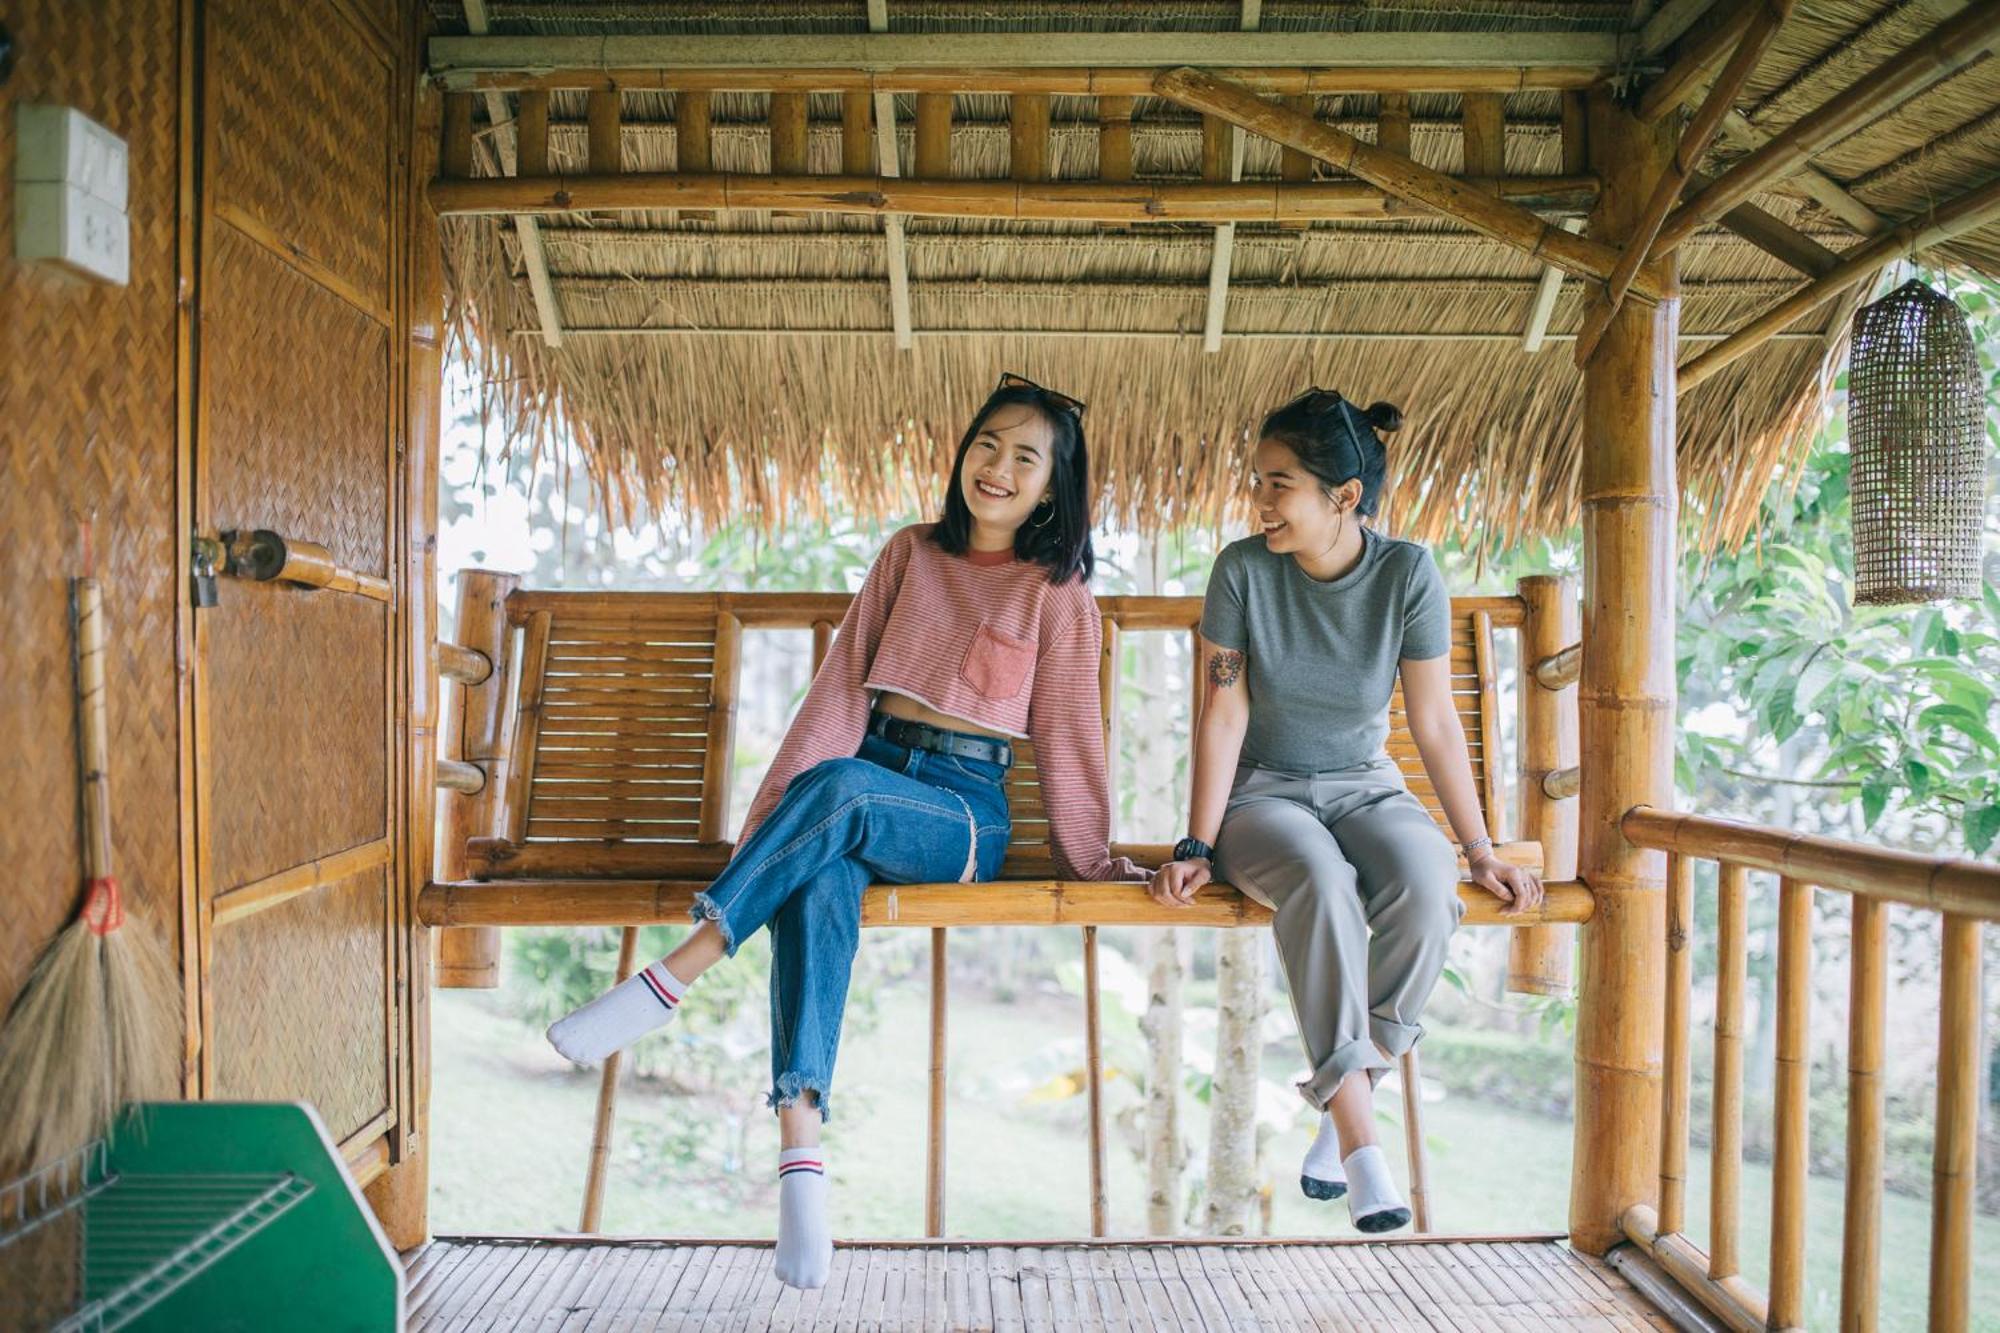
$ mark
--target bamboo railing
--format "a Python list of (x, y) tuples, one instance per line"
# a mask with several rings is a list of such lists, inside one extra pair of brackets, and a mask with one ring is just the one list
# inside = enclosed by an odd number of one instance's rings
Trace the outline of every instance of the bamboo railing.
[[(621, 927), (618, 979), (633, 972), (640, 924), (685, 921), (693, 898), (729, 861), (727, 794), (744, 629), (811, 629), (813, 669), (824, 659), (847, 598), (812, 594), (605, 594), (521, 590), (510, 576), (470, 570), (461, 576), (458, 643), (439, 644), (437, 665), (453, 707), (439, 779), (447, 823), (436, 880), (419, 895), (418, 919), (439, 930), (439, 985), (496, 986), (500, 926), (609, 925)], [(682, 842), (528, 839), (551, 636), (568, 616), (590, 623), (625, 625), (654, 597), (670, 600), (681, 617), (713, 618), (715, 637), (698, 838)], [(1548, 900), (1533, 914), (1507, 918), (1491, 895), (1461, 884), (1467, 925), (1506, 925), (1515, 930), (1511, 988), (1552, 994), (1568, 990), (1574, 925), (1592, 917), (1593, 895), (1575, 880), (1576, 801), (1549, 788), (1548, 775), (1574, 769), (1576, 728), (1573, 685), (1534, 666), (1573, 640), (1576, 624), (1575, 585), (1553, 578), (1525, 581), (1520, 596), (1454, 598), (1454, 688), (1482, 765), (1479, 795), (1496, 840), (1505, 837), (1495, 631), (1520, 630), (1521, 781), (1531, 829), (1550, 842)], [(958, 925), (1068, 925), (1082, 931), (1090, 1234), (1109, 1234), (1098, 943), (1100, 925), (1239, 927), (1267, 924), (1270, 911), (1226, 885), (1208, 885), (1186, 909), (1161, 909), (1138, 885), (1064, 883), (1031, 860), (994, 883), (872, 887), (862, 899), (862, 926), (927, 926), (931, 931), (929, 1079), (925, 1234), (944, 1236), (949, 930)], [(1097, 601), (1104, 620), (1103, 689), (1107, 752), (1116, 786), (1117, 665), (1121, 646), (1134, 631), (1183, 635), (1197, 661), (1200, 598), (1107, 597)], [(581, 1219), (583, 1232), (598, 1229), (622, 1063), (614, 1055), (603, 1067)], [(1411, 1155), (1411, 1196), (1417, 1231), (1430, 1230), (1432, 1202), (1425, 1169), (1415, 1052), (1402, 1058), (1404, 1119)], [(1497, 845), (1503, 858), (1540, 866), (1544, 847), (1532, 839)], [(1118, 843), (1112, 851), (1152, 865), (1168, 859), (1163, 845)], [(1391, 753), (1414, 763), (1407, 736), (1391, 739)], [(1196, 719), (1200, 705), (1199, 679), (1191, 682)]]
[[(1805, 1321), (1805, 1237), (1808, 1128), (1810, 926), (1814, 892), (1842, 893), (1852, 899), (1847, 1157), (1841, 1273), (1841, 1328), (1865, 1332), (1877, 1327), (1884, 1155), (1883, 1066), (1887, 1001), (1886, 908), (1895, 903), (1943, 916), (1929, 1310), (1931, 1329), (1964, 1329), (1969, 1316), (1979, 1060), (1980, 934), (1986, 922), (2000, 920), (2000, 866), (1884, 850), (1860, 844), (1641, 806), (1622, 816), (1620, 830), (1632, 844), (1668, 853), (1665, 1030), (1658, 1207), (1634, 1206), (1622, 1219), (1625, 1233), (1722, 1321), (1739, 1330), (1802, 1328)], [(1744, 1007), (1749, 881), (1752, 872), (1778, 876), (1777, 1035), (1769, 1292), (1760, 1292), (1741, 1276), (1739, 1238), (1742, 1149)], [(1689, 1125), (1694, 862), (1718, 863), (1710, 1248), (1706, 1254), (1684, 1234)]]

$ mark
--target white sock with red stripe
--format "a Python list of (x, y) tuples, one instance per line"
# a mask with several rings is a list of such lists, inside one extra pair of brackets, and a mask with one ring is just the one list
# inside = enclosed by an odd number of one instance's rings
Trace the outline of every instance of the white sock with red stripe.
[(548, 1039), (564, 1057), (578, 1064), (595, 1063), (670, 1021), (688, 985), (673, 976), (662, 959), (552, 1024), (547, 1030)]
[(824, 1286), (831, 1268), (832, 1244), (826, 1221), (826, 1195), (825, 1156), (820, 1145), (782, 1150), (780, 1156), (780, 1217), (774, 1271), (780, 1281), (795, 1288), (812, 1289)]

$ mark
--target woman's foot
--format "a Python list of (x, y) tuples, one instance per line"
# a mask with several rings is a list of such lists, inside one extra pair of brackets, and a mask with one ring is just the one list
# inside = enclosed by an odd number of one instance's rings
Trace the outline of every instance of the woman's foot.
[(1388, 1162), (1379, 1145), (1369, 1144), (1357, 1149), (1346, 1157), (1342, 1163), (1349, 1186), (1347, 1197), (1351, 1219), (1357, 1230), (1370, 1234), (1377, 1234), (1401, 1228), (1409, 1223), (1412, 1214), (1395, 1186)]
[(564, 1057), (578, 1064), (596, 1063), (670, 1021), (688, 985), (672, 975), (663, 961), (657, 962), (550, 1025), (546, 1037)]
[(1322, 1111), (1317, 1136), (1308, 1150), (1301, 1168), (1300, 1186), (1306, 1197), (1320, 1201), (1330, 1201), (1340, 1198), (1347, 1193), (1347, 1177), (1342, 1163), (1338, 1136), (1330, 1114)]
[(831, 1237), (826, 1222), (825, 1156), (820, 1146), (783, 1149), (780, 1155), (780, 1220), (775, 1255), (775, 1274), (783, 1284), (804, 1290), (823, 1287), (829, 1275), (832, 1253)]

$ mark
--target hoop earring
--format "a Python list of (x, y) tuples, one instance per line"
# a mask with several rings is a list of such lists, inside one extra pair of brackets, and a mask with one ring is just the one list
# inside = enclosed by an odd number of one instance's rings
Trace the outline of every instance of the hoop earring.
[(1038, 521), (1031, 521), (1028, 526), (1039, 529), (1047, 526), (1054, 516), (1055, 507), (1052, 499), (1046, 498), (1037, 506), (1037, 510), (1046, 509), (1046, 514)]

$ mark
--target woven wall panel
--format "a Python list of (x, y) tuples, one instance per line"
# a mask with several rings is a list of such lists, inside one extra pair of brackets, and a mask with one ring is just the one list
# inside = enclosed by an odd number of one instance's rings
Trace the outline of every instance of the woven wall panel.
[(97, 568), (104, 585), (111, 640), (108, 677), (115, 861), (130, 906), (175, 947), (178, 873), (175, 634), (175, 217), (177, 96), (177, 12), (174, 0), (129, 0), (108, 23), (100, 8), (61, 0), (19, 0), (4, 9), (20, 60), (0, 92), (0, 164), (14, 160), (15, 104), (44, 101), (75, 106), (126, 139), (129, 148), (131, 284), (119, 289), (15, 262), (12, 207), (0, 209), (0, 606), (0, 751), (6, 758), (11, 817), (0, 824), (0, 860), (9, 871), (0, 899), (0, 1005), (15, 995), (36, 952), (77, 907), (81, 874), (67, 581), (78, 562), (74, 516), (95, 513)]
[(352, 22), (338, 5), (319, 5), (303, 10), (262, 0), (214, 0), (208, 11), (210, 109), (215, 157), (209, 174), (219, 200), (248, 210), (304, 253), (370, 296), (377, 306), (389, 305), (390, 70), (377, 53), (377, 42)]
[(211, 526), (267, 528), (328, 545), (337, 560), (365, 572), (385, 576), (389, 495), (389, 337), (381, 326), (225, 223), (218, 223), (208, 273), (209, 291), (204, 322), (208, 461), (205, 469)]
[(386, 836), (387, 764), (384, 658), (388, 613), (383, 605), (357, 596), (231, 581), (222, 586), (221, 606), (204, 612), (210, 633), (210, 760), (212, 884), (218, 893), (339, 850)]
[(384, 988), (388, 867), (379, 867), (319, 888), (217, 929), (212, 946), (215, 1095), (220, 1098), (301, 1099), (315, 1103), (336, 1142), (362, 1127), (388, 1105), (388, 1055), (385, 1046)]

